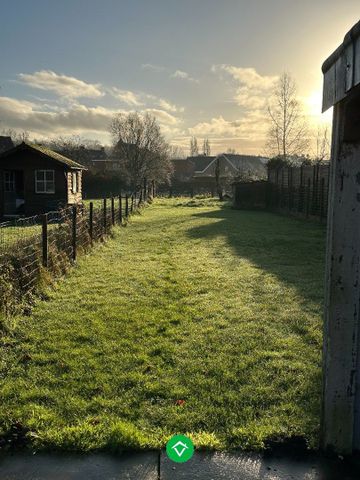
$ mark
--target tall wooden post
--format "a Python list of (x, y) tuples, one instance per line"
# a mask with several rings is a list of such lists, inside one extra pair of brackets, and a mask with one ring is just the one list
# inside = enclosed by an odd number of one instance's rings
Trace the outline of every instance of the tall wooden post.
[(106, 234), (107, 228), (107, 200), (105, 197), (103, 200), (103, 222), (104, 234)]
[(125, 215), (126, 219), (128, 218), (129, 214), (129, 201), (128, 194), (126, 194), (125, 199)]
[(93, 244), (93, 202), (90, 202), (89, 211), (89, 233), (91, 245)]
[(121, 225), (122, 221), (122, 197), (120, 192), (119, 199), (119, 222)]
[(73, 204), (72, 211), (72, 259), (75, 263), (76, 260), (77, 254), (77, 206)]
[(329, 198), (326, 267), (324, 337), (323, 360), (323, 386), (321, 444), (324, 449), (331, 448), (337, 453), (348, 454), (360, 449), (360, 258), (360, 65), (360, 49), (354, 47), (360, 45), (360, 21), (346, 36), (343, 43), (323, 65), (324, 79), (324, 110), (334, 105), (332, 146), (329, 185)]
[(48, 223), (47, 214), (42, 215), (42, 263), (44, 267), (48, 267)]
[(115, 224), (115, 205), (114, 198), (112, 195), (111, 200), (111, 214), (112, 226), (116, 225)]

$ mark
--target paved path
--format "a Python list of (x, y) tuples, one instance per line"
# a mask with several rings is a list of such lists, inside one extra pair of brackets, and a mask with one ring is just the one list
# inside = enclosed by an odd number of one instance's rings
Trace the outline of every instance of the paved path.
[(169, 460), (164, 452), (159, 455), (156, 451), (119, 455), (96, 454), (85, 455), (38, 454), (34, 455), (24, 454), (18, 454), (0, 457), (0, 480), (7, 480), (225, 480), (360, 480), (360, 459), (348, 462), (325, 459), (313, 456), (309, 456), (305, 458), (252, 455), (216, 453), (197, 453), (187, 464), (176, 464)]

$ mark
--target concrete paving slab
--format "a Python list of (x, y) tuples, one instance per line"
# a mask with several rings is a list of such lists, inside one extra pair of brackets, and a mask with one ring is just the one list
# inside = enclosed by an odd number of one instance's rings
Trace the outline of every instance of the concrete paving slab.
[(212, 453), (214, 454), (196, 452), (192, 459), (183, 464), (177, 464), (168, 459), (166, 453), (162, 451), (160, 466), (161, 480), (280, 480), (360, 480), (360, 463), (353, 462), (349, 463), (317, 457), (286, 457), (254, 455), (248, 455), (237, 453)]
[(12, 455), (0, 456), (0, 479), (3, 480), (158, 480), (158, 470), (159, 452), (146, 452), (144, 453), (129, 453), (116, 455), (98, 454), (77, 455), (47, 454), (32, 454), (17, 453)]

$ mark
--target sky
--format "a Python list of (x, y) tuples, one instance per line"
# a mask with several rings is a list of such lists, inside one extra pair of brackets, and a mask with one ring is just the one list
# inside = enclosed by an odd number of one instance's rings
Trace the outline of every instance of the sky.
[(110, 145), (109, 125), (114, 114), (134, 111), (149, 112), (156, 117), (167, 140), (187, 152), (190, 136), (196, 136), (200, 144), (205, 137), (209, 138), (213, 154), (232, 148), (240, 153), (263, 154), (267, 128), (266, 105), (278, 78), (284, 71), (289, 72), (297, 83), (299, 99), (312, 128), (331, 122), (331, 111), (321, 115), (322, 63), (342, 41), (345, 34), (360, 18), (360, 0), (176, 0), (1, 0), (0, 57), (0, 131), (10, 129), (29, 132), (31, 137), (38, 140), (60, 136), (78, 135)]

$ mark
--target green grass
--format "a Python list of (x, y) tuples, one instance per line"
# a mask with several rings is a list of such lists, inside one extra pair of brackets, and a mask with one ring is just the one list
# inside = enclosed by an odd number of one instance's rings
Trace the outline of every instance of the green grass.
[(303, 436), (311, 447), (316, 447), (319, 427), (322, 292), (324, 245), (324, 228), (319, 225), (262, 212), (239, 211), (221, 207), (216, 200), (159, 199), (133, 218), (127, 228), (116, 228), (114, 237), (78, 262), (67, 278), (59, 282), (47, 301), (39, 301), (31, 316), (14, 319), (3, 338), (0, 365), (1, 393), (0, 428), (4, 434), (18, 425), (35, 448), (81, 449), (159, 448), (174, 433), (190, 434), (197, 447), (260, 449), (271, 439), (288, 439), (295, 436)]

